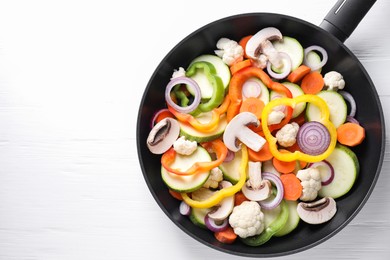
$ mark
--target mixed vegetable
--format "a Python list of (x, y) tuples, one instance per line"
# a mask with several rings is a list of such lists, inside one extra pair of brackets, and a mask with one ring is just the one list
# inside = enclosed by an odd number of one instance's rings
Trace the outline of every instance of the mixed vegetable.
[(266, 27), (255, 34), (244, 37), (238, 41), (222, 38), (217, 42), (215, 54), (204, 54), (193, 60), (187, 69), (181, 68), (172, 72), (172, 77), (165, 90), (166, 107), (156, 112), (146, 144), (152, 153), (161, 155), (161, 175), (171, 195), (180, 201), (180, 213), (189, 217), (194, 224), (214, 232), (215, 238), (222, 243), (233, 243), (238, 239), (250, 246), (260, 246), (275, 236), (283, 236), (293, 231), (301, 221), (315, 225), (330, 221), (337, 212), (337, 199), (349, 192), (355, 182), (359, 169), (359, 163), (355, 154), (350, 148), (363, 142), (366, 132), (356, 119), (356, 104), (351, 94), (344, 90), (346, 83), (342, 75), (336, 71), (322, 72), (328, 58), (326, 50), (319, 46), (308, 46), (304, 48), (297, 39), (283, 35), (276, 27)]

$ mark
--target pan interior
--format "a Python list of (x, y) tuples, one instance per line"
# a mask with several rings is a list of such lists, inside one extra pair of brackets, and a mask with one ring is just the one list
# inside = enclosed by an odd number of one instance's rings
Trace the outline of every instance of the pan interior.
[[(145, 180), (158, 205), (175, 224), (185, 232), (202, 243), (218, 250), (237, 255), (263, 257), (285, 255), (301, 251), (317, 245), (335, 234), (348, 224), (359, 211), (370, 195), (378, 177), (383, 159), (384, 149), (384, 123), (383, 114), (377, 93), (373, 84), (364, 68), (354, 55), (337, 39), (325, 31), (314, 25), (292, 17), (277, 14), (263, 13), (252, 13), (228, 17), (209, 24), (199, 29), (188, 36), (179, 43), (169, 52), (156, 69), (147, 86), (140, 104), (137, 127), (137, 145), (140, 163)], [(181, 216), (178, 211), (179, 202), (170, 196), (160, 174), (160, 156), (153, 155), (147, 150), (146, 143), (150, 121), (155, 111), (165, 106), (164, 91), (174, 69), (181, 67), (187, 68), (190, 61), (201, 54), (213, 54), (216, 42), (223, 36), (237, 41), (244, 36), (255, 33), (261, 29), (269, 26), (277, 27), (285, 35), (298, 39), (303, 46), (319, 45), (326, 49), (329, 55), (329, 60), (322, 72), (336, 70), (344, 76), (346, 83), (345, 89), (353, 95), (357, 104), (357, 114), (356, 119), (366, 128), (366, 139), (361, 145), (353, 149), (358, 156), (361, 169), (356, 183), (348, 194), (337, 200), (338, 213), (330, 222), (319, 225), (307, 225), (301, 222), (296, 230), (287, 236), (275, 238), (260, 247), (249, 247), (239, 242), (229, 245), (218, 243), (211, 232), (197, 227), (186, 217)]]

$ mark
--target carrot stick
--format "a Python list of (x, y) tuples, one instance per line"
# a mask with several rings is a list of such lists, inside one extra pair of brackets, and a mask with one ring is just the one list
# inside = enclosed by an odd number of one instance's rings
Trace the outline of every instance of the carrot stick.
[(258, 152), (251, 150), (253, 149), (248, 149), (248, 155), (250, 160), (252, 161), (259, 162), (263, 162), (272, 159), (273, 157), (272, 152), (271, 154), (268, 142), (266, 142), (262, 149), (261, 148)]
[(251, 97), (244, 100), (243, 101), (240, 108), (240, 113), (243, 112), (250, 112), (256, 115), (257, 118), (260, 119), (262, 114), (263, 109), (265, 105), (263, 101), (259, 99), (254, 97)]
[(237, 206), (244, 202), (244, 201), (248, 201), (248, 200), (242, 192), (237, 192), (234, 196), (234, 205)]
[(291, 173), (287, 174), (284, 174), (280, 176), (281, 181), (283, 185), (284, 191), (284, 199), (289, 200), (295, 201), (299, 199), (302, 193), (303, 188), (300, 181), (296, 176), (295, 174)]
[(228, 228), (222, 231), (216, 232), (214, 234), (215, 238), (222, 243), (229, 244), (231, 244), (236, 240), (237, 236), (234, 232), (233, 228), (229, 226)]
[(234, 64), (230, 66), (230, 71), (232, 75), (239, 71), (240, 70), (246, 67), (248, 67), (252, 65), (252, 61), (249, 59), (245, 59), (245, 60), (235, 63)]
[(242, 46), (243, 50), (244, 48), (244, 57), (246, 58), (250, 58), (246, 55), (245, 48), (246, 50), (246, 45), (249, 40), (252, 36), (253, 35), (249, 35), (247, 36), (246, 36), (240, 39), (242, 40), (239, 41), (239, 45)]
[(298, 82), (306, 75), (311, 71), (310, 67), (309, 67), (305, 65), (301, 65), (293, 71), (288, 75), (287, 80), (288, 80), (293, 83), (297, 83)]
[(343, 124), (337, 128), (337, 139), (341, 144), (349, 146), (355, 146), (361, 143), (365, 138), (365, 129), (359, 125), (355, 123), (352, 123), (348, 122)]
[(324, 81), (322, 76), (319, 72), (313, 71), (303, 77), (301, 84), (301, 87), (304, 93), (307, 94), (316, 94), (321, 91), (324, 85)]
[[(290, 173), (294, 171), (296, 165), (296, 161), (286, 162), (280, 160), (275, 157), (273, 157), (272, 161), (275, 168), (278, 172), (285, 174)], [(286, 153), (290, 152), (288, 151), (283, 149), (279, 151), (281, 152)]]
[(182, 201), (183, 199), (180, 193), (173, 190), (169, 189), (169, 194), (170, 192), (171, 196), (178, 200)]

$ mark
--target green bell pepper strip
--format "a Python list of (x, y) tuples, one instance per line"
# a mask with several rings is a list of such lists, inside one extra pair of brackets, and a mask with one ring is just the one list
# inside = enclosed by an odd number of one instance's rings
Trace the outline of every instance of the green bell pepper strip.
[(220, 105), (224, 99), (225, 90), (223, 83), (221, 79), (217, 74), (215, 67), (211, 63), (204, 61), (198, 61), (200, 62), (195, 62), (191, 64), (187, 70), (186, 75), (188, 78), (196, 74), (197, 70), (202, 70), (211, 84), (213, 88), (213, 93), (210, 99), (208, 99), (205, 103), (201, 102), (195, 112), (190, 113), (193, 114), (199, 112), (198, 109), (202, 112), (207, 112), (212, 110)]
[(250, 246), (259, 246), (265, 243), (270, 240), (272, 236), (281, 230), (286, 224), (289, 217), (289, 212), (287, 204), (283, 199), (280, 204), (281, 211), (280, 212), (276, 219), (267, 227), (266, 227), (264, 231), (258, 235), (257, 235), (250, 237), (245, 238), (241, 238), (242, 242)]
[[(296, 160), (307, 162), (316, 162), (321, 161), (327, 158), (333, 151), (336, 145), (337, 141), (337, 135), (336, 128), (330, 120), (330, 114), (328, 106), (326, 102), (318, 96), (309, 94), (305, 94), (294, 98), (281, 98), (275, 99), (269, 102), (264, 108), (262, 112), (262, 116), (261, 121), (262, 126), (264, 135), (269, 144), (270, 152), (278, 159), (285, 162), (290, 162)], [(283, 153), (278, 150), (277, 143), (277, 139), (272, 135), (268, 125), (268, 116), (272, 111), (273, 108), (280, 105), (285, 105), (293, 108), (298, 104), (304, 102), (311, 103), (318, 107), (321, 112), (321, 116), (319, 122), (323, 124), (328, 130), (330, 135), (330, 142), (329, 146), (325, 152), (321, 154), (317, 155), (312, 155), (306, 154), (300, 151), (296, 151), (291, 153)]]

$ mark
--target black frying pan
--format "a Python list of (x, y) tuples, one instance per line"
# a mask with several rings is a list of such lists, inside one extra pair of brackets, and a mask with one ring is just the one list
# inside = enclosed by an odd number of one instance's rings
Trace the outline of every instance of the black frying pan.
[[(356, 57), (346, 47), (343, 43), (352, 32), (376, 0), (339, 0), (326, 17), (319, 27), (299, 19), (283, 15), (267, 13), (254, 13), (244, 14), (228, 17), (211, 23), (197, 30), (185, 38), (169, 52), (156, 69), (147, 86), (140, 104), (137, 127), (137, 145), (140, 163), (146, 183), (159, 206), (174, 223), (185, 232), (202, 243), (218, 250), (233, 254), (246, 256), (265, 257), (285, 255), (308, 249), (326, 240), (337, 233), (351, 221), (361, 209), (370, 195), (376, 183), (380, 172), (384, 154), (385, 134), (385, 128), (382, 108), (375, 88), (368, 74)], [(324, 73), (330, 70), (339, 71), (344, 77), (347, 84), (345, 89), (353, 95), (357, 103), (357, 120), (366, 128), (366, 139), (362, 144), (353, 149), (357, 155), (360, 162), (361, 169), (357, 181), (349, 193), (337, 200), (338, 212), (332, 220), (322, 225), (308, 225), (301, 222), (298, 228), (288, 235), (280, 238), (275, 238), (260, 247), (249, 247), (238, 241), (231, 245), (218, 243), (212, 233), (196, 226), (186, 217), (181, 216), (178, 211), (179, 202), (172, 198), (161, 178), (160, 171), (160, 157), (150, 153), (146, 145), (150, 122), (154, 112), (160, 108), (165, 107), (164, 90), (174, 70), (180, 67), (188, 67), (190, 61), (201, 54), (213, 53), (217, 41), (222, 37), (238, 40), (244, 36), (255, 33), (261, 29), (269, 26), (273, 26), (279, 29), (284, 35), (293, 37), (298, 39), (305, 48), (311, 45), (319, 45), (325, 48), (329, 55), (329, 61), (323, 69)]]

